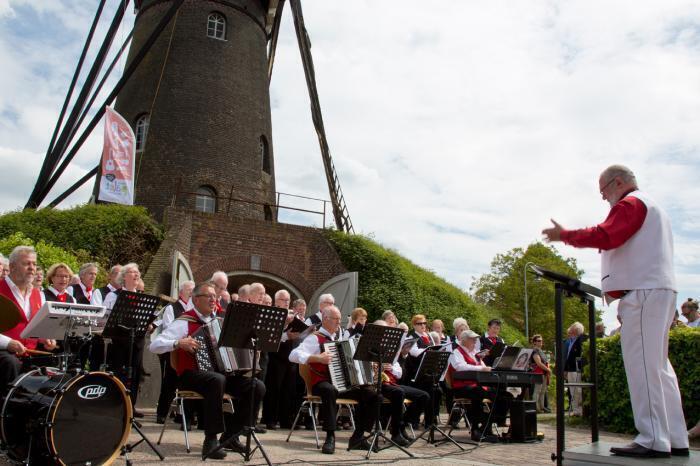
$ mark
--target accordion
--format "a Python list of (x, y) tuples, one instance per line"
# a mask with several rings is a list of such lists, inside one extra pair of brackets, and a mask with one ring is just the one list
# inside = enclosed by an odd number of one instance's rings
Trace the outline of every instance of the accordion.
[(352, 339), (348, 340), (324, 343), (323, 347), (324, 351), (330, 354), (332, 358), (329, 368), (331, 383), (337, 388), (339, 392), (344, 392), (358, 386), (371, 385), (375, 383), (375, 372), (370, 361), (358, 361), (353, 359), (358, 339)]
[[(200, 347), (194, 354), (194, 358), (198, 370), (219, 372), (224, 374), (237, 372), (250, 371), (253, 363), (253, 350), (248, 349), (224, 347), (218, 347), (218, 342), (221, 332), (221, 327), (219, 319), (214, 319), (209, 324), (203, 325), (190, 336), (199, 343)], [(259, 359), (256, 368), (256, 372), (260, 372)]]

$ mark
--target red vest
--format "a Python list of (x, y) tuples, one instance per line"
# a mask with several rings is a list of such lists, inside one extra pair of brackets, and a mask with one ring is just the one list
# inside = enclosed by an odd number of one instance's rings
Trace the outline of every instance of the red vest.
[[(319, 363), (310, 363), (309, 365), (311, 369), (310, 374), (310, 381), (311, 387), (315, 386), (318, 383), (324, 381), (330, 381), (330, 376), (329, 369), (328, 365), (323, 364)], [(323, 351), (323, 344), (332, 341), (332, 340), (323, 334), (319, 332), (314, 334), (317, 338), (322, 353)]]
[[(460, 380), (456, 380), (452, 377), (452, 388), (456, 389), (464, 387), (472, 387), (477, 385), (476, 381)], [(458, 345), (457, 349), (462, 355), (467, 363), (473, 365), (478, 365), (481, 360), (477, 354), (476, 359), (472, 358), (462, 347)], [(451, 375), (456, 371), (451, 364), (448, 369)]]
[(394, 372), (388, 371), (390, 370), (385, 370), (383, 373), (387, 376), (388, 380), (384, 383), (391, 385), (398, 385), (397, 380), (393, 373)]
[[(171, 353), (171, 364), (179, 376), (189, 370), (196, 371), (197, 367), (194, 355), (181, 349), (177, 349)], [(186, 320), (188, 324), (188, 330), (187, 335), (190, 336), (195, 332), (203, 325), (196, 313), (194, 309), (181, 314), (176, 320)]]
[(36, 349), (38, 339), (26, 339), (19, 337), (22, 332), (41, 307), (41, 295), (38, 288), (33, 288), (29, 296), (30, 306), (30, 318), (28, 320), (24, 311), (16, 299), (6, 280), (0, 280), (0, 294), (11, 300), (16, 305), (16, 310), (20, 316), (20, 322), (13, 328), (2, 333), (6, 336), (19, 341), (28, 349)]

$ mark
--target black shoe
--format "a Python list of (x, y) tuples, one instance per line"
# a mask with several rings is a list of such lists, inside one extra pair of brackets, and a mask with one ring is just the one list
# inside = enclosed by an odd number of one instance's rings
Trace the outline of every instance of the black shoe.
[(157, 424), (164, 424), (166, 419), (165, 416), (159, 416), (161, 415), (157, 416), (156, 421)]
[(258, 434), (263, 434), (267, 433), (267, 430), (261, 425), (256, 425), (254, 429), (254, 432)]
[(671, 456), (671, 452), (656, 451), (642, 446), (633, 442), (633, 443), (623, 447), (613, 447), (609, 450), (615, 455), (628, 457), (649, 458), (667, 458)]
[(278, 425), (277, 424), (269, 423), (265, 426), (267, 430), (276, 430), (278, 429)]
[[(202, 455), (203, 457), (219, 447), (219, 443), (215, 435), (209, 437), (205, 437), (202, 449)], [(206, 458), (215, 459), (223, 459), (228, 455), (223, 450), (219, 450), (211, 454)]]
[(410, 445), (412, 443), (399, 432), (395, 433), (397, 434), (392, 435), (391, 440), (396, 444), (402, 447), (406, 447)]
[(140, 411), (134, 410), (133, 413), (133, 417), (136, 418), (144, 418), (144, 413)]
[(406, 439), (410, 442), (415, 436), (410, 434), (408, 431), (406, 426), (403, 426), (400, 430), (400, 434)]
[(329, 432), (327, 435), (324, 443), (321, 450), (323, 454), (334, 454), (335, 450), (335, 437), (333, 433)]
[(671, 448), (671, 455), (674, 456), (681, 456), (688, 457), (689, 455), (689, 449), (687, 448)]
[[(370, 442), (364, 438), (359, 438), (352, 436), (349, 441), (348, 450), (360, 450), (369, 451), (371, 446)], [(375, 451), (378, 449), (375, 445)]]
[(230, 436), (226, 437), (223, 433), (221, 438), (220, 443), (225, 444), (224, 449), (234, 452), (239, 453), (244, 453), (246, 449), (244, 444), (242, 444), (237, 436)]

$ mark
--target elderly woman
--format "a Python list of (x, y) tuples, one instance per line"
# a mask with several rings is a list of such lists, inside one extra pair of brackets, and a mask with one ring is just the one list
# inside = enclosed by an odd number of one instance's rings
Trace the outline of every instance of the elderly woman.
[(395, 314), (392, 310), (387, 310), (383, 312), (381, 320), (385, 322), (386, 322), (387, 326), (392, 327), (397, 327), (399, 321), (398, 320)]
[(91, 304), (91, 300), (94, 288), (95, 281), (98, 273), (98, 265), (95, 263), (86, 263), (80, 266), (78, 274), (80, 279), (80, 283), (68, 286), (68, 291), (75, 299), (78, 304)]
[(543, 337), (539, 334), (534, 334), (530, 340), (534, 350), (531, 357), (531, 366), (533, 373), (539, 374), (543, 374), (543, 384), (535, 384), (533, 398), (536, 402), (536, 406), (537, 412), (544, 412), (544, 401), (546, 389), (549, 384), (551, 372), (548, 359), (546, 355), (542, 349), (543, 345)]
[(448, 336), (444, 333), (445, 327), (443, 321), (439, 319), (434, 319), (431, 324), (431, 333), (434, 332), (438, 335), (439, 344), (444, 344), (449, 340)]
[(367, 321), (368, 315), (366, 310), (362, 308), (358, 307), (353, 310), (350, 316), (347, 328), (350, 336), (361, 335), (363, 331), (365, 325)]
[(48, 287), (42, 290), (44, 297), (46, 301), (69, 303), (74, 303), (76, 302), (75, 298), (68, 293), (68, 285), (73, 274), (73, 272), (67, 264), (63, 263), (58, 263), (53, 265), (48, 269), (47, 276)]
[(453, 325), (454, 333), (450, 338), (453, 343), (453, 349), (455, 349), (459, 342), (459, 336), (462, 332), (466, 330), (470, 330), (467, 320), (461, 317), (453, 319)]
[(403, 379), (407, 384), (428, 393), (432, 400), (426, 405), (424, 421), (426, 428), (435, 422), (439, 408), (441, 397), (441, 391), (433, 385), (433, 381), (426, 378), (420, 379), (416, 379), (417, 372), (424, 353), (427, 348), (433, 344), (427, 329), (427, 319), (425, 315), (421, 314), (417, 314), (412, 317), (411, 322), (413, 329), (407, 336), (417, 340), (410, 349), (405, 368), (406, 372)]

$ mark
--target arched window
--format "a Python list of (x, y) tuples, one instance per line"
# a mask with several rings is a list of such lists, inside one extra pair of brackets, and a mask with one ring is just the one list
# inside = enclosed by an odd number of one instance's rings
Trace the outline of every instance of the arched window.
[(216, 193), (214, 189), (208, 186), (200, 186), (197, 190), (196, 195), (195, 210), (201, 212), (212, 213), (216, 213)]
[(137, 120), (135, 126), (135, 152), (141, 152), (145, 149), (147, 135), (149, 126), (149, 114), (142, 114)]
[(267, 205), (264, 205), (264, 217), (266, 221), (272, 221), (273, 219), (273, 214), (270, 205), (265, 204)]
[(271, 174), (271, 164), (269, 150), (269, 146), (266, 137), (263, 135), (261, 135), (259, 141), (259, 150), (261, 159), (262, 169), (266, 174)]
[(220, 13), (216, 12), (209, 14), (208, 18), (207, 27), (207, 36), (211, 38), (222, 40), (226, 40), (226, 18)]

